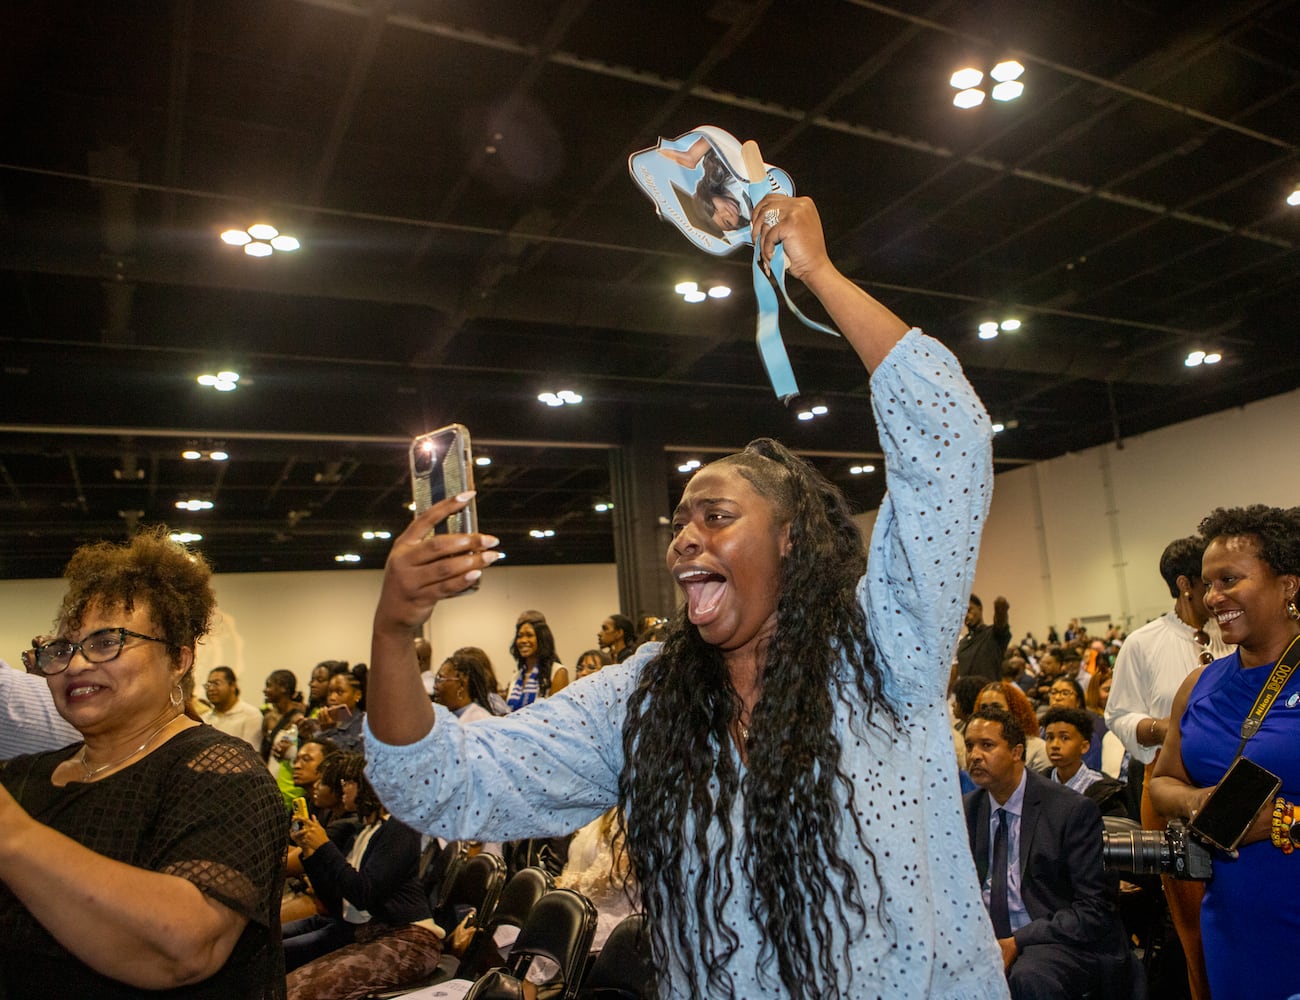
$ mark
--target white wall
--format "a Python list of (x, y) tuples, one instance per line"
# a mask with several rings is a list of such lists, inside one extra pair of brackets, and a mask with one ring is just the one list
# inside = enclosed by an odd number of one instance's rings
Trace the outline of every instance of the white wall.
[(1122, 450), (1107, 445), (997, 475), (974, 587), (987, 606), (999, 592), (1010, 600), (1012, 632), (1018, 637), (1029, 631), (1042, 638), (1049, 623), (1062, 629), (1071, 617), (1120, 622), (1131, 629), (1172, 608), (1173, 601), (1158, 573), (1158, 557), (1170, 540), (1195, 533), (1200, 520), (1215, 507), (1258, 503), (1288, 507), (1300, 504), (1300, 465), (1291, 460), (1295, 430), (1300, 426), (1300, 390), (1127, 439)]
[[(370, 626), (382, 574), (378, 569), (311, 573), (219, 574), (213, 579), (220, 613), (210, 638), (198, 648), (198, 675), (201, 680), (212, 665), (227, 664), (235, 670), (246, 699), (259, 704), (265, 677), (274, 669), (294, 670), (305, 692), (311, 668), (323, 659), (345, 659), (351, 663), (369, 661)], [(612, 564), (559, 567), (493, 567), (486, 572), (478, 593), (444, 602), (437, 607), (427, 632), (434, 649), (434, 665), (460, 645), (480, 645), (487, 651), (503, 682), (513, 675), (513, 662), (507, 654), (518, 612), (532, 607), (544, 613), (554, 633), (562, 662), (572, 667), (580, 653), (594, 645), (601, 620), (619, 609), (616, 570)], [(15, 666), (32, 636), (49, 628), (65, 586), (61, 580), (0, 581), (0, 658)]]

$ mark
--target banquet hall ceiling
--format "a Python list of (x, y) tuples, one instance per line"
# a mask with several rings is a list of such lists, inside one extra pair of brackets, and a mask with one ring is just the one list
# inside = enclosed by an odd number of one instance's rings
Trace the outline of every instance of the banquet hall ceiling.
[[(667, 450), (664, 513), (685, 479), (674, 468), (772, 435), (812, 457), (864, 511), (880, 502), (884, 470), (851, 476), (849, 466), (879, 461), (866, 376), (844, 342), (783, 322), (803, 401), (824, 401), (830, 413), (807, 423), (774, 397), (756, 349), (748, 256), (707, 257), (661, 221), (628, 176), (628, 154), (708, 123), (753, 140), (819, 205), (832, 255), (851, 278), (955, 351), (1002, 432), (994, 443), (1000, 470), (1112, 441), (1296, 388), (1300, 380), (1296, 311), (1300, 210), (1284, 200), (1300, 183), (1300, 0), (1241, 2), (747, 0), (248, 0), (8, 3), (0, 14), (0, 360), (0, 578), (56, 575), (75, 544), (157, 521), (205, 535), (200, 545), (222, 572), (379, 566), (385, 546), (359, 533), (399, 529), (407, 516), (406, 443), (413, 434), (459, 420), (494, 464), (479, 470), (480, 516), (517, 565), (612, 561), (611, 517), (611, 449), (634, 442)], [(1013, 57), (1025, 66), (1021, 99), (954, 108), (951, 72)], [(257, 260), (217, 239), (221, 230), (260, 221), (300, 238), (301, 250)], [(683, 279), (732, 285), (731, 297), (688, 305), (672, 288)], [(195, 376), (230, 368), (242, 376), (233, 393), (199, 387)], [(580, 406), (544, 407), (536, 395), (568, 387), (584, 397)], [(1023, 327), (986, 342), (979, 322), (1015, 316)], [(182, 460), (184, 448), (229, 451), (227, 462)], [(1191, 350), (1222, 354), (1218, 365), (1184, 366)], [(211, 499), (211, 511), (176, 511), (185, 498)]]

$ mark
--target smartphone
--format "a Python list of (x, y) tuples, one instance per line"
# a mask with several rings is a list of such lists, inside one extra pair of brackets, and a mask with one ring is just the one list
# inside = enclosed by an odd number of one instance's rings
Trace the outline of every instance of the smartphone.
[(1281, 778), (1247, 758), (1240, 757), (1231, 766), (1221, 781), (1189, 824), (1188, 829), (1202, 840), (1226, 852), (1235, 850), (1260, 810), (1275, 797), (1281, 785)]
[(331, 707), (330, 712), (331, 719), (336, 727), (340, 727), (346, 724), (351, 720), (353, 713), (351, 708), (344, 704)]
[[(462, 424), (452, 424), (414, 438), (410, 451), (413, 498), (417, 515), (442, 500), (473, 489), (472, 458), (469, 432)], [(477, 531), (476, 501), (471, 500), (466, 508), (434, 526), (434, 533), (471, 533)]]
[(306, 798), (300, 796), (294, 798), (292, 805), (292, 816), (294, 820), (307, 820), (309, 815)]

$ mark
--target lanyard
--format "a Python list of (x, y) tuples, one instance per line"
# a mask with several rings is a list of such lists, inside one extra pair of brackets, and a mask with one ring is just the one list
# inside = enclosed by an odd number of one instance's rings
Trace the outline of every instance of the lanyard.
[(1300, 664), (1300, 635), (1297, 635), (1278, 659), (1247, 717), (1243, 722), (1240, 731), (1241, 740), (1235, 756), (1241, 756), (1247, 741), (1259, 731), (1266, 715)]

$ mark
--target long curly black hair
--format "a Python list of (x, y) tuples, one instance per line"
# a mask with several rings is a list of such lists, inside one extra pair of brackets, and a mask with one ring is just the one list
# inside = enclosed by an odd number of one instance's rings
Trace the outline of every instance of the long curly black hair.
[[(852, 782), (841, 766), (841, 743), (835, 725), (837, 703), (850, 703), (864, 726), (898, 721), (883, 695), (883, 679), (855, 588), (866, 567), (865, 545), (842, 494), (816, 470), (775, 441), (761, 438), (726, 460), (772, 505), (778, 522), (789, 524), (789, 553), (782, 562), (775, 632), (767, 648), (760, 696), (751, 713), (747, 772), (742, 780), (730, 747), (730, 728), (742, 706), (719, 650), (705, 642), (680, 608), (658, 655), (644, 667), (623, 728), (625, 761), (619, 785), (625, 836), (658, 957), (677, 954), (689, 977), (691, 994), (736, 995), (728, 967), (739, 938), (722, 916), (737, 879), (727, 863), (739, 833), (745, 880), (755, 888), (747, 906), (763, 932), (758, 966), (775, 969), (789, 997), (834, 996), (838, 975), (850, 959), (826, 946), (836, 926), (866, 925), (873, 917), (885, 925), (879, 880), (866, 894), (840, 846), (844, 835), (856, 837), (875, 871), (876, 863), (856, 814)], [(738, 795), (743, 805), (743, 830), (733, 831), (730, 818)]]

